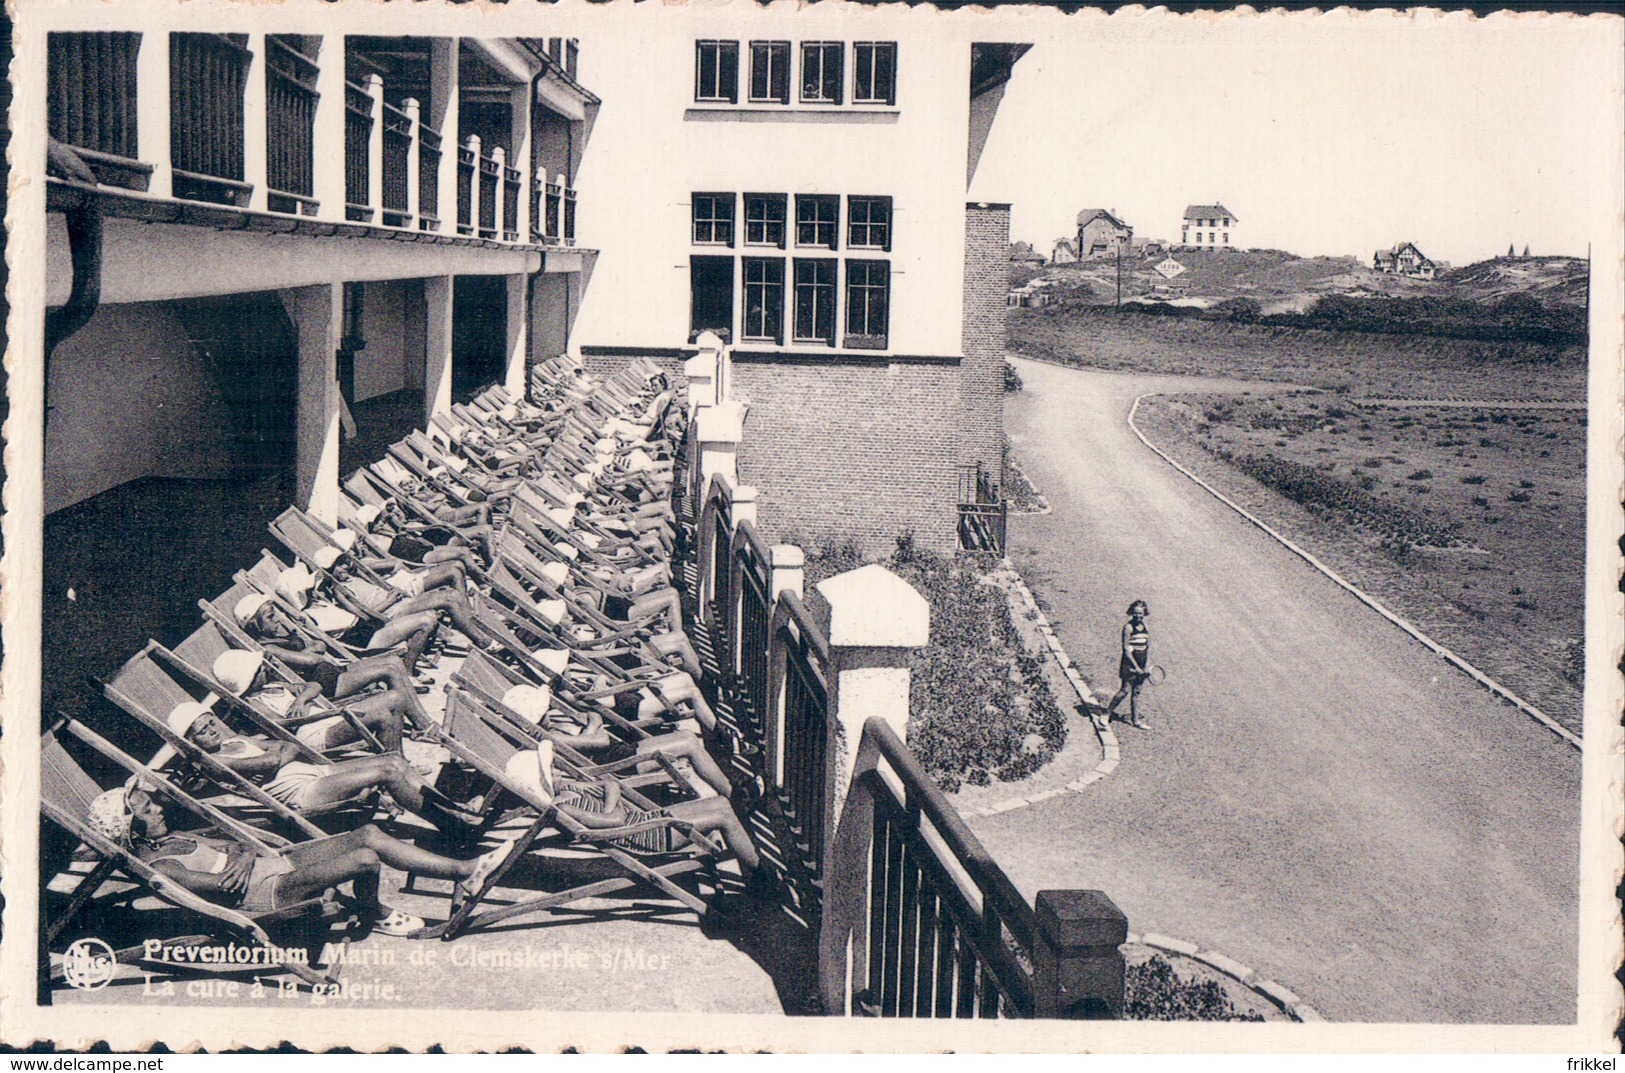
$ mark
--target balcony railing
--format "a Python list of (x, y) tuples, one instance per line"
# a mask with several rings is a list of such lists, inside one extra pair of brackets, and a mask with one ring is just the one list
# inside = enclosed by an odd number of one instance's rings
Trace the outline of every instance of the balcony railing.
[[(560, 174), (554, 182), (527, 159), (509, 160), (502, 145), (482, 149), (477, 136), (460, 143), (424, 122), (426, 111), (416, 99), (387, 98), (378, 72), (344, 78), (318, 59), (318, 41), (306, 35), (65, 33), (48, 35), (48, 124), (52, 140), (72, 148), (105, 184), (171, 197), (298, 216), (466, 236), (506, 243), (572, 244), (575, 236), (575, 193)], [(139, 119), (168, 144), (168, 158), (141, 137)], [(371, 66), (339, 47), (336, 64), (354, 59), (353, 70)]]
[(171, 123), (171, 151), (174, 191), (176, 197), (242, 206), (247, 204), (253, 186), (244, 181), (245, 82), (252, 55), (245, 43), (246, 35), (178, 33), (170, 35), (171, 115), (184, 121)]
[(141, 36), (136, 33), (51, 33), (48, 44), (49, 133), (54, 140), (74, 148), (103, 183), (144, 191), (152, 168), (139, 161), (137, 110), (137, 60)]
[(345, 132), (346, 218), (353, 221), (367, 222), (373, 218), (374, 213), (370, 203), (370, 143), (374, 120), (371, 97), (366, 88), (347, 81), (345, 85)]
[(319, 95), (316, 89), (318, 66), (316, 60), (275, 36), (266, 38), (267, 207), (273, 211), (313, 215), (320, 206), (314, 196), (314, 119)]
[(417, 121), (406, 112), (386, 103), (383, 108), (384, 118), (382, 164), (382, 222), (390, 226), (408, 226), (410, 215), (410, 162), (414, 128)]

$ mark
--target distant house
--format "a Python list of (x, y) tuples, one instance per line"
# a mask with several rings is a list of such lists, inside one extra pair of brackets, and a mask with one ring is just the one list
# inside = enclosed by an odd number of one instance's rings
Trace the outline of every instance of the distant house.
[(1010, 253), (1010, 261), (1014, 263), (1043, 265), (1047, 263), (1047, 259), (1042, 254), (1037, 252), (1030, 244), (1024, 241), (1017, 241), (1011, 244)]
[(1434, 279), (1441, 269), (1438, 263), (1425, 256), (1412, 242), (1399, 242), (1389, 249), (1376, 251), (1372, 265), (1375, 271), (1421, 279)]
[(1182, 223), (1180, 245), (1211, 249), (1231, 247), (1234, 224), (1239, 222), (1232, 212), (1220, 203), (1207, 204), (1195, 204), (1187, 206)]
[(1077, 234), (1075, 246), (1079, 259), (1103, 256), (1114, 256), (1120, 252), (1126, 251), (1132, 239), (1133, 229), (1105, 209), (1084, 209), (1077, 215)]
[(1073, 239), (1066, 238), (1056, 239), (1053, 245), (1053, 250), (1051, 258), (1051, 264), (1063, 264), (1074, 263), (1079, 260), (1077, 247)]

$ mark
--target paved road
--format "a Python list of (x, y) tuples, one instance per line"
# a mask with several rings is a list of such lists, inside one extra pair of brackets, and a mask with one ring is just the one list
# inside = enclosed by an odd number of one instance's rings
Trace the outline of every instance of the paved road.
[(1136, 596), (1150, 602), (1153, 657), (1170, 671), (1167, 683), (1149, 692), (1150, 733), (1121, 727), (1123, 763), (1088, 791), (974, 823), (1021, 888), (1099, 887), (1110, 892), (1138, 931), (1173, 935), (1228, 954), (1285, 983), (1332, 1020), (1557, 1023), (1575, 1018), (1580, 754), (1446, 665), (1157, 459), (1123, 425), (1129, 406), (1141, 391), (1222, 390), (1222, 382), (1064, 369), (1018, 362), (1027, 389), (1006, 406), (1012, 448), (1053, 507), (1053, 514), (1011, 520), (1012, 555), (1036, 591), (1050, 601), (1055, 627), (1096, 690), (1113, 691), (1121, 613)]

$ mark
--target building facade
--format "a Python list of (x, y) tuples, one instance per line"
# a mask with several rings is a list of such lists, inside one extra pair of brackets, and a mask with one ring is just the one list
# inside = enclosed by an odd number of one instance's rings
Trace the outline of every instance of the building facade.
[(960, 27), (932, 17), (890, 20), (893, 32), (877, 40), (852, 13), (811, 8), (789, 19), (762, 11), (698, 12), (687, 36), (637, 35), (588, 79), (605, 100), (582, 178), (582, 227), (601, 249), (575, 326), (574, 343), (587, 360), (610, 364), (632, 353), (676, 362), (699, 334), (712, 331), (731, 346), (732, 395), (747, 404), (740, 479), (758, 488), (760, 521), (774, 537), (852, 537), (878, 551), (906, 530), (923, 546), (950, 551), (955, 544), (958, 467), (980, 465), (997, 479), (1003, 468), (1002, 377), (1009, 240), (1008, 205), (971, 200), (969, 191), (1011, 69), (1027, 46), (977, 42)]
[(1209, 249), (1232, 247), (1234, 230), (1237, 219), (1226, 207), (1219, 203), (1201, 205), (1188, 205), (1182, 221), (1180, 245), (1184, 246)]
[(1077, 215), (1076, 251), (1080, 259), (1107, 256), (1115, 256), (1128, 250), (1133, 239), (1133, 228), (1119, 220), (1113, 213), (1103, 209), (1084, 209)]
[(1440, 269), (1438, 263), (1427, 257), (1411, 242), (1401, 242), (1388, 249), (1375, 251), (1373, 262), (1373, 270), (1387, 274), (1397, 274), (1419, 279), (1435, 279)]

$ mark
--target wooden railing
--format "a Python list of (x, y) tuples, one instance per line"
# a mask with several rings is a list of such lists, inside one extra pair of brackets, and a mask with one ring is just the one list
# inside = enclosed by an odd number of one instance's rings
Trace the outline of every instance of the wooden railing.
[(52, 33), (48, 35), (48, 127), (51, 138), (75, 149), (103, 183), (145, 191), (152, 168), (138, 160), (137, 61), (141, 36), (137, 33)]
[(858, 1014), (912, 1017), (1032, 1017), (1035, 1012), (1035, 911), (967, 827), (894, 731), (883, 720), (869, 720), (864, 726), (842, 814), (825, 899), (820, 959), (821, 989), (828, 1007)]
[(419, 123), (419, 197), (418, 224), (421, 230), (430, 231), (437, 230), (439, 226), (439, 179), (442, 154), (440, 133), (427, 125)]
[(565, 245), (574, 245), (576, 240), (575, 216), (576, 212), (576, 191), (571, 186), (563, 189), (563, 211), (562, 238)]
[(518, 230), (520, 202), (522, 191), (521, 174), (519, 169), (505, 166), (502, 170), (503, 196), (502, 221), (502, 237), (504, 241), (516, 242), (520, 239)]
[(318, 67), (316, 60), (275, 36), (266, 38), (267, 207), (272, 211), (314, 214), (320, 206), (314, 196), (314, 120), (319, 95), (316, 90)]
[(547, 228), (546, 235), (548, 241), (554, 244), (562, 244), (562, 219), (563, 187), (556, 183), (545, 183), (545, 193)]
[[(849, 632), (845, 648), (831, 645), (799, 597), (801, 557), (792, 547), (769, 548), (754, 524), (755, 493), (733, 487), (717, 466), (731, 467), (738, 442), (722, 442), (716, 455), (692, 437), (708, 409), (703, 401), (692, 425), (680, 511), (694, 530), (697, 618), (707, 629), (735, 724), (776, 801), (781, 839), (773, 866), (783, 868), (797, 916), (818, 932), (818, 988), (826, 1012), (838, 1015), (951, 1018), (1116, 1018), (1123, 1013), (1127, 920), (1108, 897), (1094, 890), (1044, 890), (1030, 902), (977, 839), (901, 738), (907, 711), (874, 713), (878, 695), (859, 686), (840, 687), (841, 676), (901, 666), (902, 649), (874, 663), (873, 640)], [(855, 590), (838, 577), (820, 585), (837, 619)], [(712, 473), (703, 495), (695, 495), (699, 474)], [(976, 499), (992, 491), (985, 485), (966, 489)], [(885, 579), (864, 579), (865, 592)], [(908, 695), (906, 671), (899, 696)]]
[(478, 235), (482, 238), (495, 240), (498, 236), (498, 209), (502, 167), (492, 156), (481, 154), (477, 160), (478, 206)]
[(365, 223), (372, 220), (374, 211), (370, 204), (370, 143), (374, 121), (372, 97), (365, 88), (347, 80), (345, 86), (345, 175), (346, 219)]
[(457, 178), (456, 182), (458, 202), (457, 231), (463, 235), (472, 235), (475, 231), (473, 201), (478, 170), (477, 140), (471, 139), (469, 145), (460, 145), (457, 149)]
[(174, 193), (176, 197), (243, 206), (247, 203), (253, 187), (244, 181), (245, 87), (247, 71), (252, 60), (243, 35), (177, 33), (171, 35), (170, 55), (171, 135)]
[(383, 110), (382, 183), (382, 222), (389, 226), (408, 226), (410, 219), (409, 173), (415, 121), (409, 114), (385, 102)]
[(1006, 548), (1008, 506), (998, 485), (979, 462), (960, 467), (959, 480), (958, 532), (960, 548), (967, 550), (983, 550), (1002, 555)]

